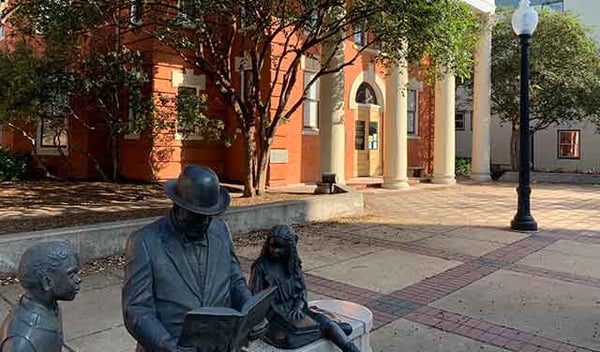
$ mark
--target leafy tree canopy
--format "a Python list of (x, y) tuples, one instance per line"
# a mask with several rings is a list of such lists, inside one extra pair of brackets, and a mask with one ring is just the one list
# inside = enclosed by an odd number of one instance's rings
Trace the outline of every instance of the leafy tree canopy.
[[(194, 66), (208, 76), (223, 98), (236, 112), (239, 124), (246, 139), (246, 156), (256, 160), (247, 160), (246, 196), (252, 194), (254, 186), (263, 192), (269, 149), (276, 130), (282, 122), (287, 121), (301, 105), (310, 88), (321, 76), (341, 71), (344, 67), (352, 64), (367, 50), (371, 53), (372, 59), (386, 64), (406, 58), (411, 62), (422, 66), (433, 78), (439, 67), (452, 71), (460, 77), (468, 77), (471, 71), (473, 50), (477, 39), (478, 24), (472, 10), (460, 0), (434, 0), (424, 1), (402, 0), (234, 0), (190, 0), (179, 2), (180, 8), (174, 2), (158, 1), (144, 3), (147, 23), (141, 28), (172, 49), (190, 65)], [(305, 81), (303, 93), (299, 98), (291, 93), (303, 81), (298, 74), (303, 57), (316, 58), (321, 64), (310, 83)], [(362, 35), (362, 41), (356, 50), (347, 50), (342, 63), (331, 64), (345, 41)], [(248, 71), (249, 78), (242, 91), (238, 70)], [(244, 58), (239, 62), (235, 60), (235, 56)]]
[[(373, 60), (386, 64), (405, 59), (422, 67), (434, 78), (439, 68), (452, 71), (461, 78), (470, 76), (473, 50), (477, 39), (478, 24), (472, 10), (460, 0), (234, 0), (98, 0), (80, 1), (58, 0), (22, 0), (10, 20), (21, 35), (42, 35), (46, 50), (67, 47), (74, 50), (62, 50), (71, 61), (79, 63), (93, 43), (94, 33), (103, 30), (107, 38), (116, 39), (111, 32), (112, 28), (156, 39), (208, 77), (211, 84), (236, 114), (238, 124), (245, 137), (247, 174), (246, 195), (253, 194), (256, 186), (263, 192), (270, 145), (280, 124), (288, 120), (301, 105), (309, 89), (321, 76), (340, 72), (345, 66), (352, 65), (365, 51), (369, 51)], [(317, 58), (321, 64), (311, 81), (304, 85), (304, 92), (299, 97), (291, 92), (302, 82), (298, 74), (305, 57)], [(342, 63), (331, 59), (339, 57), (344, 42), (357, 36), (364, 37), (355, 50), (347, 50)], [(140, 23), (131, 23), (129, 17), (133, 8), (142, 15)], [(239, 74), (240, 68), (248, 72), (242, 90)], [(107, 63), (107, 72), (114, 72), (118, 62)], [(102, 81), (93, 76), (86, 86), (91, 87)], [(118, 53), (123, 51), (118, 44), (112, 50)], [(235, 57), (244, 57), (238, 63)]]
[[(531, 128), (535, 131), (543, 130), (554, 124), (563, 124), (588, 118), (597, 118), (600, 87), (600, 51), (595, 41), (591, 39), (590, 32), (578, 19), (568, 12), (542, 11), (539, 16), (539, 23), (531, 42), (530, 67), (530, 114)], [(519, 39), (511, 28), (511, 12), (503, 11), (498, 14), (496, 24), (493, 30), (492, 57), (492, 108), (494, 115), (503, 121), (512, 124), (516, 132), (519, 128), (520, 52)]]

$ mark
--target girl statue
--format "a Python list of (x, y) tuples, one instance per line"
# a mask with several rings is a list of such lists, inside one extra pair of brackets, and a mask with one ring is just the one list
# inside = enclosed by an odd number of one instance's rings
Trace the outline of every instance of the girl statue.
[(344, 352), (359, 352), (359, 350), (347, 337), (352, 331), (350, 324), (338, 321), (331, 313), (321, 310), (316, 307), (308, 307), (307, 300), (307, 291), (299, 257), (296, 248), (298, 237), (289, 225), (278, 225), (273, 228), (268, 235), (259, 258), (252, 265), (250, 284), (251, 291), (255, 293), (276, 285), (278, 289), (272, 304), (272, 314), (268, 317), (269, 323), (264, 339), (270, 344), (276, 347), (286, 349), (292, 349), (300, 347), (322, 338), (329, 339)]

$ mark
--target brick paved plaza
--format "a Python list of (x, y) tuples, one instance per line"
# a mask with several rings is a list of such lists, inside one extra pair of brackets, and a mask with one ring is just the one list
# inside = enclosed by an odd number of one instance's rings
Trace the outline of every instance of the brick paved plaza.
[[(366, 215), (325, 223), (318, 223), (298, 228), (299, 246), (311, 298), (333, 298), (349, 300), (365, 305), (374, 312), (375, 326), (371, 336), (373, 351), (600, 351), (600, 186), (533, 185), (532, 212), (542, 230), (531, 235), (507, 231), (516, 208), (515, 186), (511, 184), (472, 185), (464, 184), (448, 187), (421, 184), (407, 191), (365, 190)], [(123, 327), (120, 307), (121, 267), (84, 277), (84, 290), (74, 302), (64, 304), (64, 326), (68, 347), (76, 351), (134, 351), (134, 344)], [(262, 242), (258, 239), (236, 249), (246, 270), (259, 252)], [(0, 318), (7, 312), (9, 302), (14, 302), (21, 291), (17, 286), (1, 287)]]

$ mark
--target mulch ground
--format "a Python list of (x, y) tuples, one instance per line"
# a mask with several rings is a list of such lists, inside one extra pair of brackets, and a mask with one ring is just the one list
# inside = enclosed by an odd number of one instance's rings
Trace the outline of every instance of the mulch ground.
[[(0, 182), (0, 235), (14, 233), (115, 221), (157, 216), (163, 215), (172, 205), (163, 192), (161, 184), (119, 184), (99, 182), (24, 181), (22, 182)], [(232, 207), (236, 207), (305, 198), (311, 195), (310, 193), (298, 193), (275, 191), (269, 191), (264, 196), (252, 198), (242, 198), (240, 187), (229, 187), (232, 198)]]

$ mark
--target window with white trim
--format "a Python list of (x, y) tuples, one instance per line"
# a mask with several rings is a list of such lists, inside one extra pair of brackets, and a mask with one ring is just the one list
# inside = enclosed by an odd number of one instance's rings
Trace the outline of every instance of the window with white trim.
[(355, 97), (355, 102), (359, 104), (370, 105), (378, 105), (378, 103), (375, 91), (372, 86), (365, 82), (360, 84)]
[(358, 120), (356, 121), (355, 122), (355, 150), (366, 150), (366, 145), (365, 141), (366, 133), (366, 122), (364, 121)]
[[(184, 134), (188, 135), (197, 133), (195, 126), (190, 126), (190, 124), (185, 121), (181, 113), (178, 110), (177, 121), (177, 134)], [(177, 89), (177, 93), (178, 97), (192, 96), (196, 96), (200, 93), (196, 87), (184, 86), (179, 86)]]
[(56, 149), (57, 147), (64, 148), (68, 147), (67, 119), (63, 116), (47, 116), (42, 118), (40, 124), (41, 126), (39, 136), (41, 148), (47, 148)]
[(194, 16), (194, 4), (193, 0), (179, 0), (178, 3), (179, 14), (177, 15), (184, 21), (189, 22), (193, 20)]
[(240, 88), (242, 101), (246, 101), (252, 97), (252, 91), (254, 82), (253, 73), (251, 68), (242, 67), (240, 72), (241, 78), (240, 82), (242, 83)]
[(455, 130), (458, 131), (465, 131), (465, 121), (466, 123), (465, 116), (465, 112), (463, 111), (457, 111), (455, 114)]
[(143, 0), (129, 0), (131, 1), (130, 10), (130, 23), (133, 24), (141, 24), (143, 11)]
[(580, 159), (580, 130), (558, 130), (558, 159)]
[(364, 47), (367, 43), (367, 37), (366, 33), (363, 29), (363, 26), (359, 25), (355, 27), (354, 36), (354, 44), (360, 47)]
[(60, 154), (59, 149), (62, 149), (64, 154), (69, 146), (68, 133), (68, 120), (66, 115), (66, 111), (68, 106), (68, 97), (64, 95), (57, 95), (55, 99), (45, 111), (38, 124), (36, 136), (36, 141), (38, 153), (43, 154)]
[[(306, 129), (311, 129), (315, 130), (318, 129), (319, 111), (319, 79), (316, 79), (313, 83), (308, 89), (305, 99), (303, 103), (304, 117), (303, 127)], [(310, 72), (304, 71), (304, 87), (306, 88), (309, 83), (313, 80), (315, 76), (315, 72)]]
[(378, 122), (376, 121), (370, 121), (369, 124), (368, 146), (369, 151), (370, 150), (376, 150), (379, 148), (378, 145), (378, 135), (379, 137), (378, 128)]
[(418, 95), (416, 90), (412, 89), (407, 89), (408, 98), (407, 125), (408, 123), (407, 130), (407, 134), (411, 136), (418, 136)]
[(127, 128), (127, 134), (123, 135), (125, 139), (139, 139), (140, 135), (139, 131), (136, 131), (136, 113), (134, 107), (133, 101), (134, 97), (131, 93), (128, 98), (128, 105)]
[(253, 16), (253, 13), (246, 7), (242, 5), (240, 5), (240, 28), (243, 32), (245, 30), (249, 30), (256, 26), (255, 25), (255, 19), (251, 16)]

